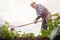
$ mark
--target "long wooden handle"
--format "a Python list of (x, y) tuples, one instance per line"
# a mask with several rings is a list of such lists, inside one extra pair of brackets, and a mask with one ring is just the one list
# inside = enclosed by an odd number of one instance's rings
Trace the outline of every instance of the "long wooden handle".
[[(32, 22), (30, 23), (19, 26), (17, 27), (21, 27), (33, 24), (35, 22)], [(36, 21), (39, 22), (43, 22), (41, 21)]]

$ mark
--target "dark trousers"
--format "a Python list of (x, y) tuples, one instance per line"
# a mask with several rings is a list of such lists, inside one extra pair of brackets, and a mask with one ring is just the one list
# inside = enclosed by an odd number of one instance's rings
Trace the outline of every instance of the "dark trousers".
[(45, 24), (47, 24), (46, 20), (43, 20), (42, 23), (42, 29), (47, 30), (47, 25)]

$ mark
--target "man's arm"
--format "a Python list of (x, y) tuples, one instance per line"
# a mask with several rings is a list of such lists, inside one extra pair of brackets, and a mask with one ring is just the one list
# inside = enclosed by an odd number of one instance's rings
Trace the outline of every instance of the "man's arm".
[(36, 25), (37, 21), (38, 19), (39, 21), (40, 17), (41, 16), (37, 16), (37, 17), (34, 22)]
[(34, 20), (39, 20), (40, 18), (40, 16), (36, 16), (38, 17)]

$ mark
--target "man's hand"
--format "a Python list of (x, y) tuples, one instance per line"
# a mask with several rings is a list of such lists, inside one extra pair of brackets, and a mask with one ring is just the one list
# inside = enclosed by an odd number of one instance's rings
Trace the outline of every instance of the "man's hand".
[(37, 22), (37, 20), (35, 20), (34, 23), (35, 25)]

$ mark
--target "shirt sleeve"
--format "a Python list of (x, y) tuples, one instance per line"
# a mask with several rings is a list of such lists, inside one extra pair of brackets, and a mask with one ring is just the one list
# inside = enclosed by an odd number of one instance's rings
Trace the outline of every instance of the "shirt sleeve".
[(45, 7), (44, 9), (44, 6), (40, 5), (39, 4), (37, 10), (38, 8), (37, 13), (37, 15), (40, 16), (41, 16), (41, 15), (44, 11)]
[(36, 12), (37, 16), (41, 16), (41, 12), (38, 11)]

